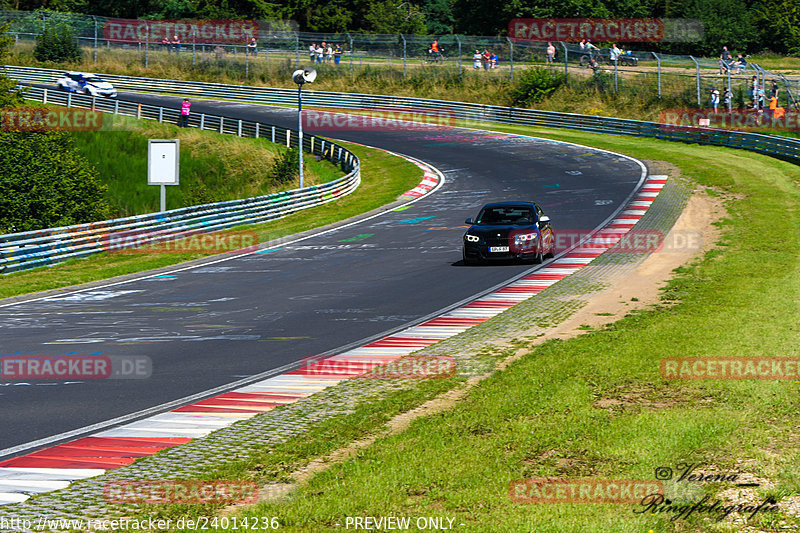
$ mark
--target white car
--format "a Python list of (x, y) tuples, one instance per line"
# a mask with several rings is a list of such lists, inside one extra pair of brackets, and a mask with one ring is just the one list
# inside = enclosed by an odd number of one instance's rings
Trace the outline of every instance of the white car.
[(69, 71), (56, 81), (59, 90), (71, 91), (83, 94), (88, 94), (92, 96), (104, 96), (113, 98), (117, 96), (117, 91), (111, 84), (103, 80), (95, 74)]

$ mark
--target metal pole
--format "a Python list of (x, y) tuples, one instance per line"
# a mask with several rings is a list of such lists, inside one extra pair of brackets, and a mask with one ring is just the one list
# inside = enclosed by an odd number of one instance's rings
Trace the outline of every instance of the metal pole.
[(147, 69), (149, 64), (149, 25), (145, 24), (146, 28), (146, 34), (145, 55), (145, 69)]
[(514, 81), (513, 80), (513, 70), (514, 66), (513, 61), (513, 53), (514, 49), (513, 47), (513, 43), (510, 38), (506, 37), (507, 42), (508, 41), (510, 48), (510, 80)]
[(163, 183), (160, 186), (160, 211), (162, 212), (166, 211), (166, 187)]
[(619, 60), (618, 58), (614, 60), (614, 88), (616, 94), (618, 91), (618, 66)]
[(461, 41), (458, 36), (459, 35), (454, 36), (457, 42), (458, 50), (458, 56), (457, 60), (458, 66), (458, 72), (460, 76), (462, 74), (461, 53)]
[(700, 73), (699, 64), (694, 57), (690, 55), (690, 59), (695, 63), (696, 67), (696, 84), (697, 104), (699, 108), (702, 104), (701, 103), (700, 86)]
[(295, 32), (296, 42), (296, 64), (295, 68), (299, 68), (299, 33)]
[(661, 88), (661, 65), (660, 58), (655, 52), (651, 52), (654, 57), (657, 61), (657, 70), (658, 92), (658, 97), (660, 100), (662, 91)]
[(298, 83), (298, 122), (299, 156), (299, 187), (303, 189), (303, 140), (302, 117), (302, 85)]
[(94, 63), (97, 63), (97, 54), (98, 42), (97, 25), (97, 21), (95, 16), (92, 16), (94, 23), (94, 48), (93, 59)]
[(192, 65), (195, 66), (196, 64), (196, 29), (193, 29), (192, 34)]
[(561, 45), (563, 49), (564, 55), (564, 70), (565, 80), (568, 75), (568, 51), (565, 43), (563, 42), (559, 42)]
[(44, 34), (46, 30), (46, 25), (45, 12), (41, 12), (42, 18), (42, 34)]
[(246, 62), (245, 69), (245, 78), (248, 79), (249, 77), (249, 51), (246, 47), (245, 50), (245, 64)]
[(400, 34), (401, 39), (402, 37), (403, 43), (403, 72), (405, 78), (407, 71), (407, 45), (406, 40), (403, 34)]
[(353, 70), (353, 41), (352, 37), (348, 32), (347, 34), (350, 45), (350, 71), (352, 74)]

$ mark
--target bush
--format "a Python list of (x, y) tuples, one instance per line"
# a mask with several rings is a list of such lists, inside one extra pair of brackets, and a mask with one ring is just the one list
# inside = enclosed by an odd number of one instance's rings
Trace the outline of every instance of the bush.
[(37, 38), (37, 42), (33, 53), (35, 58), (41, 62), (76, 62), (81, 60), (82, 56), (78, 43), (71, 29), (64, 24), (46, 26), (44, 33)]
[(284, 150), (274, 159), (272, 170), (271, 169), (270, 178), (280, 183), (289, 183), (299, 178), (299, 151), (296, 147), (292, 149)]
[(95, 170), (75, 150), (72, 138), (67, 132), (0, 132), (0, 234), (97, 221), (108, 218), (110, 210), (103, 197), (106, 188), (100, 182)]
[(520, 75), (515, 83), (509, 90), (509, 102), (511, 106), (524, 107), (540, 102), (564, 84), (565, 80), (564, 75), (560, 73), (555, 73), (546, 68), (534, 67), (526, 70)]

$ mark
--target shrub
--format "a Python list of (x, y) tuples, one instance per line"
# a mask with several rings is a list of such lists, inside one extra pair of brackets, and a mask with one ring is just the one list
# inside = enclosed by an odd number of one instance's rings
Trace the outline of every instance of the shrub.
[(77, 41), (71, 29), (67, 26), (62, 24), (47, 26), (43, 33), (37, 38), (37, 42), (33, 53), (35, 58), (41, 62), (76, 62), (81, 60), (82, 54)]
[(521, 107), (525, 107), (542, 101), (564, 84), (565, 80), (564, 75), (560, 73), (555, 73), (546, 68), (534, 67), (526, 70), (520, 75), (515, 83), (509, 90), (509, 102), (511, 106)]
[(289, 183), (299, 178), (299, 150), (296, 148), (282, 151), (274, 160), (272, 170), (270, 174), (270, 178), (280, 183)]
[(0, 132), (0, 233), (16, 232), (102, 220), (109, 217), (109, 208), (103, 197), (106, 188), (100, 182), (96, 172), (84, 158), (77, 154), (71, 137), (67, 132)]

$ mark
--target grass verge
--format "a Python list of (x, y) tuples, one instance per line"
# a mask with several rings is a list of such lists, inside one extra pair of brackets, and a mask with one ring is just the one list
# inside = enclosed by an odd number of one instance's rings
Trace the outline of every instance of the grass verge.
[[(568, 341), (552, 341), (527, 349), (522, 359), (479, 385), (453, 410), (415, 421), (406, 432), (379, 440), (352, 458), (313, 477), (286, 502), (263, 503), (238, 515), (278, 517), (284, 531), (321, 531), (341, 529), (349, 516), (453, 517), (455, 529), (478, 531), (670, 531), (742, 531), (742, 524), (701, 512), (673, 520), (677, 512), (637, 513), (637, 504), (517, 503), (509, 499), (509, 483), (519, 479), (550, 477), (560, 479), (638, 479), (652, 481), (656, 467), (678, 468), (679, 463), (699, 463), (705, 471), (755, 474), (762, 485), (749, 493), (728, 483), (676, 484), (676, 504), (688, 504), (708, 494), (712, 501), (725, 489), (732, 501), (760, 501), (771, 495), (781, 501), (778, 513), (759, 513), (747, 523), (765, 529), (795, 520), (788, 514), (788, 498), (800, 495), (796, 416), (798, 385), (795, 381), (666, 381), (659, 376), (659, 360), (673, 356), (800, 356), (800, 260), (800, 172), (796, 166), (763, 156), (724, 149), (633, 138), (519, 128), (501, 128), (611, 149), (644, 159), (670, 161), (701, 186), (724, 196), (729, 216), (720, 223), (724, 232), (718, 247), (690, 265), (678, 269), (663, 298), (672, 304), (634, 313), (605, 328)], [(295, 465), (334, 449), (342, 443), (335, 431), (324, 440), (303, 436), (280, 447), (274, 459), (263, 459), (264, 479), (280, 479), (281, 465)], [(375, 427), (374, 418), (355, 418), (337, 434), (346, 438)], [(253, 472), (253, 465), (233, 465), (224, 471), (228, 477)], [(355, 413), (370, 413), (370, 406), (360, 406)]]
[[(172, 209), (193, 205), (257, 196), (294, 188), (297, 184), (281, 182), (273, 174), (273, 161), (286, 149), (263, 139), (243, 138), (190, 128), (179, 128), (172, 125), (103, 113), (103, 130), (94, 131), (72, 132), (77, 149), (97, 169), (103, 183), (109, 187), (105, 196), (116, 218), (159, 211), (159, 188), (147, 184), (147, 139), (177, 139), (181, 140), (180, 169), (180, 185), (168, 187), (167, 208)], [(317, 161), (309, 157), (304, 163), (307, 186), (327, 182), (344, 175), (337, 166), (327, 161)]]
[[(362, 182), (355, 192), (334, 202), (300, 212), (270, 223), (238, 228), (258, 231), (258, 242), (265, 242), (349, 218), (389, 203), (421, 181), (422, 172), (416, 165), (383, 151), (341, 142), (361, 159)], [(0, 299), (13, 296), (85, 283), (172, 265), (206, 256), (199, 254), (161, 254), (141, 256), (137, 255), (101, 253), (83, 260), (71, 260), (55, 266), (11, 274), (0, 278)]]

